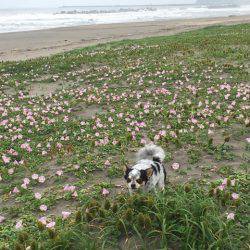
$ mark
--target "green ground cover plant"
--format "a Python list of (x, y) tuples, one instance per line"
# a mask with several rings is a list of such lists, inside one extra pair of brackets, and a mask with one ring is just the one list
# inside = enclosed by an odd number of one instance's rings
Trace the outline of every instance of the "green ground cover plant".
[[(48, 57), (18, 62), (0, 62), (0, 249), (216, 249), (249, 249), (249, 199), (250, 131), (249, 108), (250, 86), (249, 72), (250, 24), (241, 24), (232, 26), (217, 26), (170, 36), (115, 42), (77, 50)], [(134, 153), (148, 141), (153, 141), (164, 148), (167, 154), (165, 163), (168, 179), (165, 191), (156, 193), (128, 195), (123, 178), (123, 166), (133, 164)]]

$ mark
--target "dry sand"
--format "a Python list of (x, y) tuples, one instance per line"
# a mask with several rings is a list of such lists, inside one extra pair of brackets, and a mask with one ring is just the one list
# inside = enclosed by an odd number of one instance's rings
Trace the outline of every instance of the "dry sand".
[(166, 21), (142, 22), (132, 23), (110, 24), (94, 25), (70, 27), (35, 31), (17, 32), (0, 34), (0, 61), (15, 61), (35, 58), (72, 50), (73, 49), (113, 41), (117, 41), (127, 39), (136, 39), (155, 36), (169, 35), (191, 30), (197, 29), (209, 26), (222, 24), (226, 25), (244, 23), (250, 23), (250, 16), (233, 16), (229, 17), (210, 18)]

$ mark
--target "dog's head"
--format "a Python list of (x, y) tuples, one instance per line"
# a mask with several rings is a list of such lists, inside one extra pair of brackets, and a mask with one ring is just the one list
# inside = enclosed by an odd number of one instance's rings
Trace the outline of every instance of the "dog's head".
[(126, 167), (125, 169), (125, 173), (124, 177), (127, 182), (128, 187), (131, 192), (135, 191), (139, 189), (144, 186), (148, 181), (150, 177), (151, 177), (153, 173), (153, 169), (151, 168), (149, 168), (145, 170), (139, 170), (135, 168), (131, 167), (133, 168)]

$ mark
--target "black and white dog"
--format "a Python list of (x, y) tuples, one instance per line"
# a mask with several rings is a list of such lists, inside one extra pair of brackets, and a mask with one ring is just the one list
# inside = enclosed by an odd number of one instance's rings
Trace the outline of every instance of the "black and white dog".
[(139, 189), (140, 189), (146, 192), (156, 188), (157, 187), (162, 190), (165, 186), (166, 176), (166, 171), (163, 165), (163, 161), (165, 157), (164, 150), (160, 147), (153, 144), (150, 144), (139, 150), (137, 154), (137, 162), (134, 166), (130, 167), (126, 167), (124, 177), (127, 182), (130, 194)]

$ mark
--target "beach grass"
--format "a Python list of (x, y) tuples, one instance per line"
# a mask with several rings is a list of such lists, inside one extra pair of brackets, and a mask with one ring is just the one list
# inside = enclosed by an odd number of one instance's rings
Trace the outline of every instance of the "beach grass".
[[(158, 37), (109, 43), (76, 50), (48, 57), (18, 62), (0, 62), (0, 249), (232, 249), (249, 249), (249, 186), (250, 140), (249, 99), (250, 95), (249, 72), (250, 24), (241, 24), (230, 26), (216, 26), (165, 37)], [(166, 152), (165, 164), (168, 177), (165, 191), (156, 193), (128, 195), (123, 179), (123, 169), (125, 165), (132, 165), (134, 153), (149, 140), (163, 147)]]

